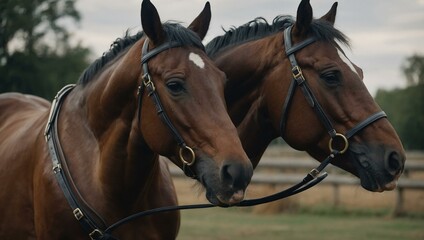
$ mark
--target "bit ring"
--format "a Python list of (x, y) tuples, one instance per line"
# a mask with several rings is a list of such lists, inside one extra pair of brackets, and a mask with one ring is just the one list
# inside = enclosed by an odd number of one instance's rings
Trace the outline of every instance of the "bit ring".
[[(190, 166), (194, 164), (195, 162), (195, 154), (192, 148), (191, 148), (187, 146), (184, 146), (179, 149), (179, 155), (180, 159), (185, 165)], [(184, 153), (187, 153), (190, 157), (189, 161), (188, 159), (187, 161), (184, 157)]]
[[(349, 146), (349, 144), (348, 140), (345, 135), (344, 135), (340, 133), (336, 133), (336, 135), (334, 137), (330, 138), (329, 143), (329, 148), (330, 152), (337, 151), (341, 154), (345, 153), (347, 150)], [(344, 148), (343, 146), (342, 150), (337, 150), (339, 149), (334, 148), (333, 143), (333, 139), (337, 138), (337, 137), (341, 139), (344, 143)]]

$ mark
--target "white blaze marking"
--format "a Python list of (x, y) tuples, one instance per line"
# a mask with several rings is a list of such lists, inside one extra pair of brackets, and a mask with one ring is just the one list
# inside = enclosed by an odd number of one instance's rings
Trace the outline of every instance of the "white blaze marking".
[(353, 65), (351, 61), (347, 58), (345, 54), (338, 49), (338, 52), (339, 56), (342, 60), (344, 62), (349, 66), (349, 68), (359, 76), (358, 72), (357, 72), (355, 67)]
[(194, 64), (200, 68), (204, 69), (205, 64), (203, 60), (199, 55), (194, 53), (190, 53), (189, 56), (189, 60), (191, 60)]

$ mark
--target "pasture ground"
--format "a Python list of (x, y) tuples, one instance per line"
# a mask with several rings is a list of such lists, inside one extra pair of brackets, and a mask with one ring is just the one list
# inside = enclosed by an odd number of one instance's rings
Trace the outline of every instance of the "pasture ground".
[(271, 215), (259, 215), (240, 209), (224, 209), (212, 208), (214, 209), (192, 210), (182, 212), (182, 224), (178, 239), (181, 240), (253, 240), (274, 240), (279, 239), (302, 240), (314, 239), (317, 240), (362, 240), (366, 239), (379, 240), (420, 240), (424, 239), (424, 218), (390, 218), (378, 216), (362, 215), (353, 215), (298, 213), (287, 213)]
[[(380, 193), (371, 193), (358, 186), (340, 186), (339, 191), (339, 205), (334, 207), (334, 189), (330, 186), (317, 186), (303, 193), (284, 200), (259, 206), (246, 208), (234, 208), (224, 209), (218, 208), (183, 211), (180, 233), (178, 239), (185, 240), (198, 239), (233, 240), (244, 239), (242, 240), (259, 239), (263, 240), (274, 239), (323, 239), (327, 240), (338, 239), (348, 240), (359, 239), (388, 240), (393, 239), (400, 240), (417, 239), (424, 240), (424, 191), (416, 190), (405, 190), (404, 217), (393, 217), (392, 213), (396, 202), (396, 195), (395, 191)], [(174, 180), (180, 204), (205, 203), (204, 192), (194, 181), (187, 178), (176, 178)], [(261, 185), (251, 184), (248, 189), (246, 199), (264, 196), (286, 188), (288, 186), (272, 185)], [(270, 149), (267, 154), (279, 154), (277, 149)]]

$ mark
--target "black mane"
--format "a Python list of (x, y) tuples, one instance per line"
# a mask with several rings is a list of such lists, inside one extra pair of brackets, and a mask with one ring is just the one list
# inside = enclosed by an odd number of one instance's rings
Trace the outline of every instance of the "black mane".
[[(224, 30), (226, 34), (213, 38), (206, 46), (206, 51), (209, 56), (212, 56), (227, 47), (228, 47), (263, 38), (283, 30), (296, 22), (292, 16), (281, 15), (274, 18), (272, 24), (269, 24), (264, 18), (260, 17), (256, 18), (253, 20), (236, 28), (232, 27), (228, 31)], [(311, 25), (311, 33), (319, 40), (335, 43), (339, 42), (349, 47), (349, 40), (343, 33), (333, 27), (333, 25), (326, 21), (319, 19), (314, 19)]]
[[(83, 72), (78, 81), (78, 84), (86, 85), (99, 72), (106, 64), (110, 62), (132, 45), (142, 38), (145, 34), (141, 31), (134, 35), (130, 36), (127, 32), (123, 38), (117, 38), (111, 45), (109, 50), (96, 60)], [(167, 37), (167, 41), (174, 41), (179, 43), (185, 46), (193, 46), (204, 50), (204, 46), (201, 41), (197, 34), (190, 30), (177, 23), (168, 22), (163, 24), (163, 28), (165, 32)]]

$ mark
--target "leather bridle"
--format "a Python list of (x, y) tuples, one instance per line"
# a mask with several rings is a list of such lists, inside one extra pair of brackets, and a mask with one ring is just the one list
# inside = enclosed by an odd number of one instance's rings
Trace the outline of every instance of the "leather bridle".
[[(179, 158), (182, 163), (182, 168), (185, 174), (190, 177), (196, 179), (196, 175), (191, 167), (195, 162), (196, 158), (195, 154), (192, 148), (187, 145), (182, 137), (166, 113), (165, 109), (164, 109), (154, 83), (150, 75), (148, 65), (148, 61), (155, 56), (160, 53), (166, 50), (172, 48), (179, 47), (182, 45), (177, 42), (167, 42), (155, 48), (148, 52), (149, 45), (149, 41), (146, 37), (142, 49), (142, 53), (141, 62), (143, 73), (141, 82), (138, 88), (138, 117), (139, 125), (140, 127), (141, 115), (141, 102), (144, 89), (146, 89), (148, 95), (152, 100), (156, 108), (157, 113), (163, 123), (167, 126), (171, 133), (174, 139), (177, 143), (179, 147)], [(189, 159), (186, 159), (185, 156), (189, 156)]]
[[(289, 26), (284, 31), (284, 40), (285, 52), (290, 62), (292, 68), (291, 69), (293, 78), (290, 84), (288, 92), (283, 107), (280, 123), (280, 133), (283, 138), (286, 125), (290, 104), (293, 98), (297, 86), (300, 88), (307, 102), (317, 115), (319, 119), (326, 129), (330, 136), (329, 145), (329, 149), (331, 153), (342, 154), (348, 150), (349, 146), (349, 139), (354, 135), (366, 127), (379, 119), (387, 117), (384, 111), (381, 111), (373, 114), (349, 130), (344, 134), (337, 132), (333, 126), (329, 118), (317, 100), (306, 80), (299, 65), (298, 64), (295, 57), (295, 53), (312, 43), (316, 41), (317, 38), (311, 37), (295, 45), (292, 45), (291, 36), (291, 31), (293, 26)], [(336, 139), (341, 139), (344, 145), (342, 148), (338, 149), (332, 145)]]

